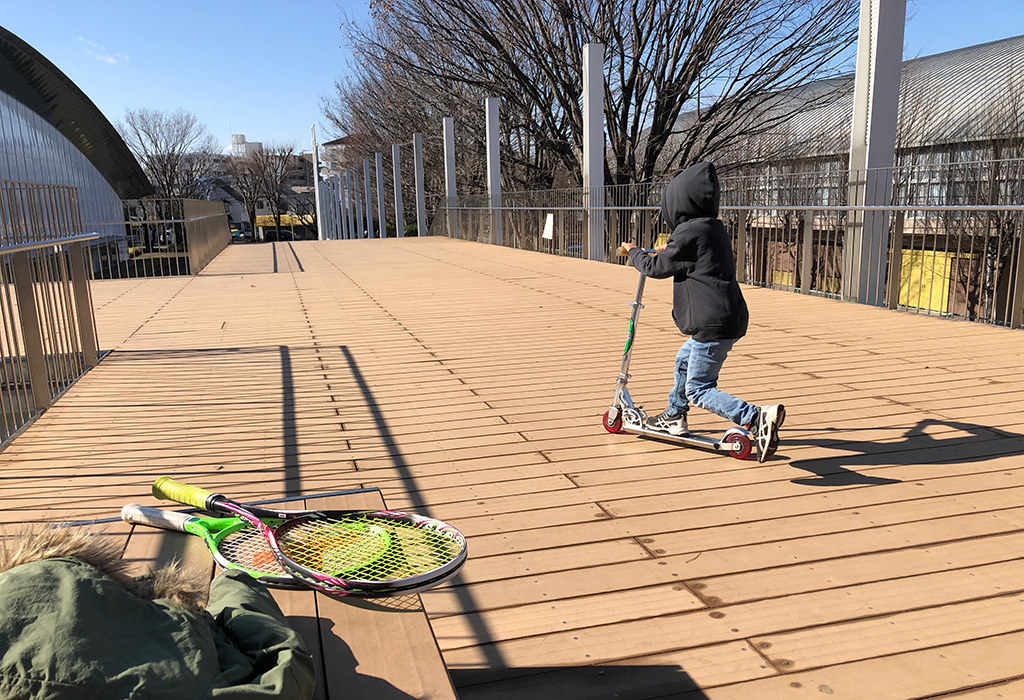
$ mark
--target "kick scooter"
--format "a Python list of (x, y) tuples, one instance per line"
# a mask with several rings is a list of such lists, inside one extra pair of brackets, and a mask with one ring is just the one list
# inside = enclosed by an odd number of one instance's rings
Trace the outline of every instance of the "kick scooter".
[[(664, 431), (652, 429), (647, 425), (648, 415), (643, 406), (634, 404), (627, 387), (629, 376), (628, 369), (636, 332), (637, 321), (643, 304), (641, 303), (646, 277), (640, 273), (635, 300), (630, 303), (632, 310), (622, 361), (612, 404), (603, 417), (603, 426), (610, 433), (625, 432), (717, 452), (724, 452), (738, 459), (746, 459), (752, 452), (751, 434), (742, 427), (735, 426), (728, 429), (720, 440), (692, 434), (676, 436)], [(641, 249), (648, 254), (655, 253), (655, 249)]]

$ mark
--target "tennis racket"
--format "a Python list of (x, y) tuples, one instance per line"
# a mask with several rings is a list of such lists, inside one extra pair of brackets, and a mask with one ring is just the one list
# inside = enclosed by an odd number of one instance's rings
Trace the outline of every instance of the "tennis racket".
[(168, 477), (159, 477), (153, 485), (153, 496), (241, 518), (258, 530), (285, 571), (309, 587), (332, 595), (365, 597), (403, 595), (431, 588), (449, 579), (465, 563), (467, 552), (465, 537), (455, 528), (438, 520), (415, 514), (389, 510), (371, 511), (333, 510), (292, 511), (274, 510), (241, 504), (222, 495), (176, 481)]
[(235, 569), (243, 571), (266, 585), (287, 588), (301, 588), (305, 586), (283, 569), (262, 535), (245, 520), (238, 517), (208, 518), (192, 516), (184, 513), (153, 508), (131, 503), (121, 509), (121, 518), (128, 523), (146, 525), (169, 530), (184, 532), (201, 538), (211, 552), (216, 563), (223, 569)]

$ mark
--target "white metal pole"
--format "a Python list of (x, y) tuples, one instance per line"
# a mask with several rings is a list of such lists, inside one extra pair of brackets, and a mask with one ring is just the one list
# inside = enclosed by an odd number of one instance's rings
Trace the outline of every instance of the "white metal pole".
[[(869, 206), (890, 206), (892, 190), (892, 170), (894, 166), (906, 7), (906, 0), (862, 0), (854, 94), (854, 110), (851, 131), (850, 167), (850, 204)], [(872, 305), (882, 305), (884, 300), (889, 239), (889, 213), (884, 211), (867, 211), (850, 214), (847, 221), (847, 234), (843, 254), (842, 296), (846, 299)]]
[(486, 142), (487, 176), (491, 224), (491, 244), (503, 245), (503, 217), (501, 207), (500, 141), (499, 132), (499, 117), (500, 99), (496, 97), (488, 97), (485, 102), (486, 116)]
[(416, 210), (417, 232), (417, 236), (427, 236), (427, 228), (424, 183), (424, 170), (423, 155), (422, 134), (415, 132), (413, 136), (414, 150), (415, 182), (416, 194)]
[(364, 188), (366, 219), (366, 225), (367, 237), (372, 239), (374, 236), (374, 227), (372, 203), (372, 190), (369, 159), (363, 159), (363, 166)]
[(400, 148), (399, 144), (393, 144), (392, 151), (394, 185), (395, 213), (395, 219), (396, 235), (399, 237), (404, 237), (404, 218), (402, 198), (401, 167)]
[(381, 152), (375, 152), (375, 166), (377, 193), (377, 211), (379, 226), (380, 238), (387, 238), (384, 198), (383, 159)]
[(362, 237), (361, 210), (359, 204), (360, 200), (359, 195), (357, 173), (353, 168), (349, 168), (347, 177), (349, 184), (350, 208), (352, 237), (357, 239)]
[(357, 215), (356, 224), (357, 238), (365, 238), (367, 229), (363, 214), (363, 202), (358, 175), (358, 169), (354, 169), (354, 175), (353, 179), (354, 183), (354, 197), (357, 209)]
[(338, 202), (341, 206), (341, 237), (347, 239), (348, 237), (348, 184), (345, 180), (345, 171), (343, 168), (338, 174)]
[(453, 117), (445, 117), (443, 121), (444, 145), (445, 180), (448, 232), (449, 237), (454, 237), (456, 233), (456, 222), (455, 209), (457, 202), (456, 188), (455, 165), (454, 122)]
[(315, 124), (311, 126), (311, 134), (312, 152), (315, 205), (317, 236), (317, 240), (323, 240), (323, 231), (321, 224), (323, 211), (321, 205), (321, 199), (319, 169), (319, 153), (316, 135)]
[(344, 180), (340, 171), (336, 174), (334, 184), (335, 190), (337, 217), (338, 215), (337, 238), (340, 240), (345, 238), (345, 226), (344, 203), (342, 180)]
[(591, 42), (584, 47), (583, 84), (583, 179), (587, 224), (585, 249), (590, 260), (605, 260), (607, 254), (604, 229), (604, 173), (605, 151), (603, 106), (604, 86), (603, 63), (604, 45)]
[(332, 224), (332, 228), (330, 234), (330, 239), (337, 240), (341, 238), (340, 199), (340, 185), (338, 175), (333, 175), (325, 184), (326, 190), (329, 194), (327, 209), (331, 212)]
[(348, 239), (354, 239), (358, 238), (356, 224), (354, 185), (351, 168), (344, 168), (344, 176), (346, 195), (346, 209), (348, 229)]

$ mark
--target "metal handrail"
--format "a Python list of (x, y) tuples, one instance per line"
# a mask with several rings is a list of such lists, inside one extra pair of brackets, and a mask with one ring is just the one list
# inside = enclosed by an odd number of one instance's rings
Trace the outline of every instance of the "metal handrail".
[[(887, 206), (875, 205), (796, 205), (767, 204), (763, 205), (722, 205), (719, 209), (731, 211), (758, 210), (813, 211), (946, 211), (1006, 211), (1011, 212), (1024, 211), (1024, 204), (1018, 205), (894, 205)], [(467, 211), (583, 211), (589, 210), (604, 211), (660, 211), (661, 207), (657, 205), (637, 205), (569, 206), (505, 205), (493, 207), (484, 206), (480, 207), (464, 206), (449, 207), (442, 205), (438, 210)]]
[(91, 233), (87, 234), (81, 234), (73, 236), (11, 245), (7, 246), (0, 246), (0, 255), (21, 252), (55, 246), (82, 242), (86, 241), (99, 239), (101, 236), (97, 233)]

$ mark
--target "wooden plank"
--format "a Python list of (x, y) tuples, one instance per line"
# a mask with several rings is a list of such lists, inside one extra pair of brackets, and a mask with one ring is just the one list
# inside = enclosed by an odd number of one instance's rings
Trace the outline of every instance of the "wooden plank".
[[(473, 583), (474, 610), (529, 604), (543, 598), (554, 600), (634, 587), (643, 584), (671, 583), (678, 580), (700, 582), (713, 575), (758, 571), (802, 562), (823, 561), (958, 541), (970, 536), (976, 537), (1015, 532), (1020, 529), (1012, 520), (999, 520), (983, 514), (970, 524), (971, 530), (963, 529), (968, 523), (958, 518), (948, 522), (945, 534), (933, 532), (929, 527), (910, 525), (906, 531), (886, 527), (854, 533), (843, 533), (776, 543), (764, 543), (713, 551), (630, 561), (626, 556), (601, 566), (574, 561), (550, 564), (545, 570), (526, 553), (489, 558), (487, 569), (473, 561), (476, 569), (459, 580)], [(454, 614), (469, 612), (448, 588), (423, 594), (432, 615)], [(513, 586), (500, 572), (506, 564), (532, 570)], [(580, 566), (586, 566), (585, 573), (580, 573)]]
[(468, 646), (445, 651), (445, 659), (450, 668), (490, 669), (489, 657), (501, 658), (503, 666), (491, 669), (495, 676), (512, 677), (539, 665), (571, 666), (606, 662), (621, 659), (625, 649), (650, 654), (673, 649), (691, 648), (768, 635), (767, 630), (786, 631), (798, 626), (814, 627), (906, 610), (1003, 595), (1024, 573), (1024, 561), (1002, 563), (974, 569), (944, 572), (892, 582), (871, 583), (835, 591), (826, 591), (732, 606), (709, 613), (704, 610), (557, 632), (478, 646)]
[(942, 697), (956, 700), (1012, 700), (1016, 698), (1024, 697), (1024, 678), (960, 692), (945, 695)]
[(1010, 650), (1019, 649), (1024, 640), (1024, 631), (967, 642), (814, 670), (705, 690), (702, 695), (709, 700), (761, 700), (826, 695), (837, 700), (903, 700), (910, 698), (930, 697), (1010, 680), (1016, 682), (1024, 673), (1024, 658)]
[[(324, 654), (325, 684), (329, 695), (335, 697), (388, 697), (397, 693), (410, 697), (429, 699), (455, 698), (455, 693), (429, 624), (416, 595), (390, 599), (360, 601), (317, 594), (316, 599), (319, 618), (319, 632)], [(378, 491), (307, 500), (307, 507), (326, 508), (372, 509), (385, 506)]]
[(705, 607), (704, 603), (681, 582), (666, 585), (638, 587), (599, 595), (539, 602), (480, 613), (471, 613), (432, 619), (432, 627), (439, 644), (445, 653), (453, 649), (476, 645), (481, 642), (479, 633), (480, 629), (488, 629), (487, 643), (549, 633), (557, 630), (579, 628), (666, 615)]
[(517, 700), (521, 698), (557, 698), (561, 700), (585, 700), (604, 698), (626, 697), (636, 699), (674, 697), (685, 691), (732, 682), (778, 675), (777, 671), (766, 663), (762, 657), (745, 642), (735, 642), (696, 649), (678, 651), (652, 656), (632, 658), (613, 663), (562, 668), (540, 667), (525, 675), (488, 682), (479, 682), (491, 674), (455, 670), (453, 674), (458, 686), (460, 700)]
[(754, 637), (750, 641), (776, 668), (787, 673), (817, 667), (833, 665), (1016, 632), (1024, 630), (1024, 596), (1018, 591), (995, 597), (973, 600), (835, 625), (818, 626), (808, 630)]
[(914, 547), (803, 564), (744, 572), (694, 580), (687, 582), (700, 596), (716, 605), (721, 605), (838, 587), (928, 573), (957, 568), (964, 568), (1011, 560), (1024, 546), (1024, 533), (1012, 533), (976, 538), (923, 547)]

